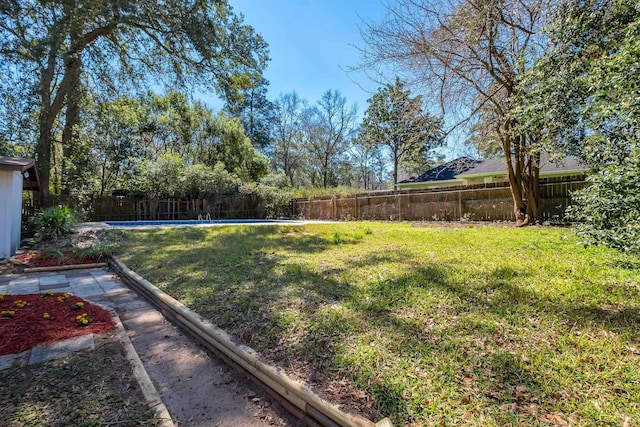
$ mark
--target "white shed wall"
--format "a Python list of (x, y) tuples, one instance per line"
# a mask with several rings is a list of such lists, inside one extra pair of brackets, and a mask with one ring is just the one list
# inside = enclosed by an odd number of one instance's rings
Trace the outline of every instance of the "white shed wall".
[(0, 171), (0, 259), (9, 257), (15, 254), (20, 242), (22, 201), (23, 178), (21, 173), (17, 171)]

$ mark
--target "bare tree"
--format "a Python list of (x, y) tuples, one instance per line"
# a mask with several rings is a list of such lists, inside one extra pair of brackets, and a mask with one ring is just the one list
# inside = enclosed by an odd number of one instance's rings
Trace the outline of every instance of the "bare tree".
[(272, 158), (272, 166), (276, 171), (284, 173), (288, 178), (291, 186), (296, 186), (295, 177), (299, 170), (303, 159), (302, 146), (302, 127), (301, 120), (302, 114), (306, 106), (306, 101), (298, 96), (296, 92), (281, 94), (274, 104), (274, 114), (272, 130), (273, 149)]
[(336, 178), (340, 157), (346, 153), (351, 136), (354, 132), (357, 110), (356, 105), (347, 106), (346, 98), (340, 95), (338, 91), (328, 91), (323, 94), (321, 100), (313, 107), (306, 110), (302, 117), (306, 146), (310, 160), (310, 166), (312, 170), (312, 183), (326, 188), (337, 183)]
[(539, 219), (541, 214), (539, 191), (539, 149), (535, 135), (514, 134), (509, 102), (517, 93), (519, 79), (538, 55), (540, 32), (544, 16), (545, 0), (399, 0), (392, 4), (387, 3), (387, 15), (381, 22), (368, 24), (362, 31), (366, 45), (363, 50), (365, 67), (387, 65), (403, 71), (430, 92), (431, 98), (439, 100), (442, 110), (449, 115), (463, 112), (468, 121), (482, 111), (482, 117), (500, 142), (505, 156), (517, 224), (524, 225)]
[(380, 189), (385, 183), (384, 176), (386, 176), (386, 159), (381, 146), (376, 144), (372, 144), (364, 138), (363, 133), (359, 132), (357, 137), (354, 139), (350, 155), (355, 171), (356, 185), (360, 186), (365, 190), (373, 190)]

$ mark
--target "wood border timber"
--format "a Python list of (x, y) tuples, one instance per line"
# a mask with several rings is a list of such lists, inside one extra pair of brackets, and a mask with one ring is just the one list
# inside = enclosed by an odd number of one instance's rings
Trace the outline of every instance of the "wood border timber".
[(259, 384), (286, 408), (308, 425), (327, 427), (394, 427), (389, 419), (385, 418), (376, 423), (359, 416), (345, 413), (334, 405), (320, 398), (304, 385), (291, 379), (281, 370), (260, 361), (257, 353), (247, 346), (235, 344), (228, 334), (182, 304), (127, 267), (117, 256), (110, 258), (109, 266), (133, 289), (148, 300), (168, 318), (196, 339), (201, 344), (218, 355), (225, 361)]

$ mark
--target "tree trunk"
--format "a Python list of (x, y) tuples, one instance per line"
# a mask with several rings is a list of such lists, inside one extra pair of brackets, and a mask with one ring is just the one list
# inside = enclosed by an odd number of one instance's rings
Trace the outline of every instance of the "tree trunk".
[(41, 74), (40, 79), (40, 98), (41, 102), (38, 127), (39, 133), (36, 148), (36, 165), (40, 181), (40, 199), (41, 207), (46, 207), (50, 205), (51, 200), (50, 196), (51, 160), (53, 141), (52, 129), (57, 113), (52, 105), (50, 88), (54, 79), (55, 56), (56, 46), (53, 46), (49, 56), (47, 66), (40, 69)]
[(535, 223), (539, 218), (541, 209), (539, 196), (539, 154), (535, 155), (528, 153), (527, 146), (527, 137), (522, 135), (510, 136), (511, 124), (509, 119), (504, 125), (504, 133), (502, 133), (502, 142), (505, 155), (507, 170), (507, 174), (513, 201), (513, 210), (516, 220), (516, 226), (520, 227)]
[(398, 179), (398, 158), (396, 157), (394, 157), (393, 166), (393, 190), (396, 191), (398, 190), (398, 185), (397, 187)]
[[(77, 127), (80, 121), (80, 108), (79, 106), (81, 97), (80, 78), (82, 63), (80, 54), (77, 54), (67, 60), (65, 67), (65, 72), (69, 77), (69, 90), (66, 96), (66, 104), (65, 121), (62, 133), (62, 180), (61, 193), (68, 195), (70, 192), (70, 181), (74, 179), (70, 174), (70, 163), (78, 137)], [(78, 37), (77, 33), (73, 33), (71, 39), (73, 45)]]
[(49, 205), (50, 201), (49, 185), (50, 177), (51, 155), (52, 138), (49, 114), (49, 111), (43, 103), (39, 116), (39, 134), (36, 149), (36, 163), (40, 184), (40, 203), (41, 207), (45, 207)]
[(528, 169), (529, 173), (529, 178), (527, 182), (527, 198), (529, 202), (527, 205), (527, 216), (529, 216), (531, 224), (539, 223), (542, 219), (543, 206), (540, 194), (540, 181), (539, 177), (540, 163), (540, 153), (529, 154), (529, 165)]

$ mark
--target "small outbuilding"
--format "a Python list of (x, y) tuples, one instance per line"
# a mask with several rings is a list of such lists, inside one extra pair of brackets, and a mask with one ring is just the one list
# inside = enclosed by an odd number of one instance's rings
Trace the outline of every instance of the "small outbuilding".
[(39, 191), (39, 182), (34, 159), (11, 157), (0, 157), (0, 260), (14, 255), (19, 246), (20, 242), (22, 215), (22, 196), (24, 190)]

